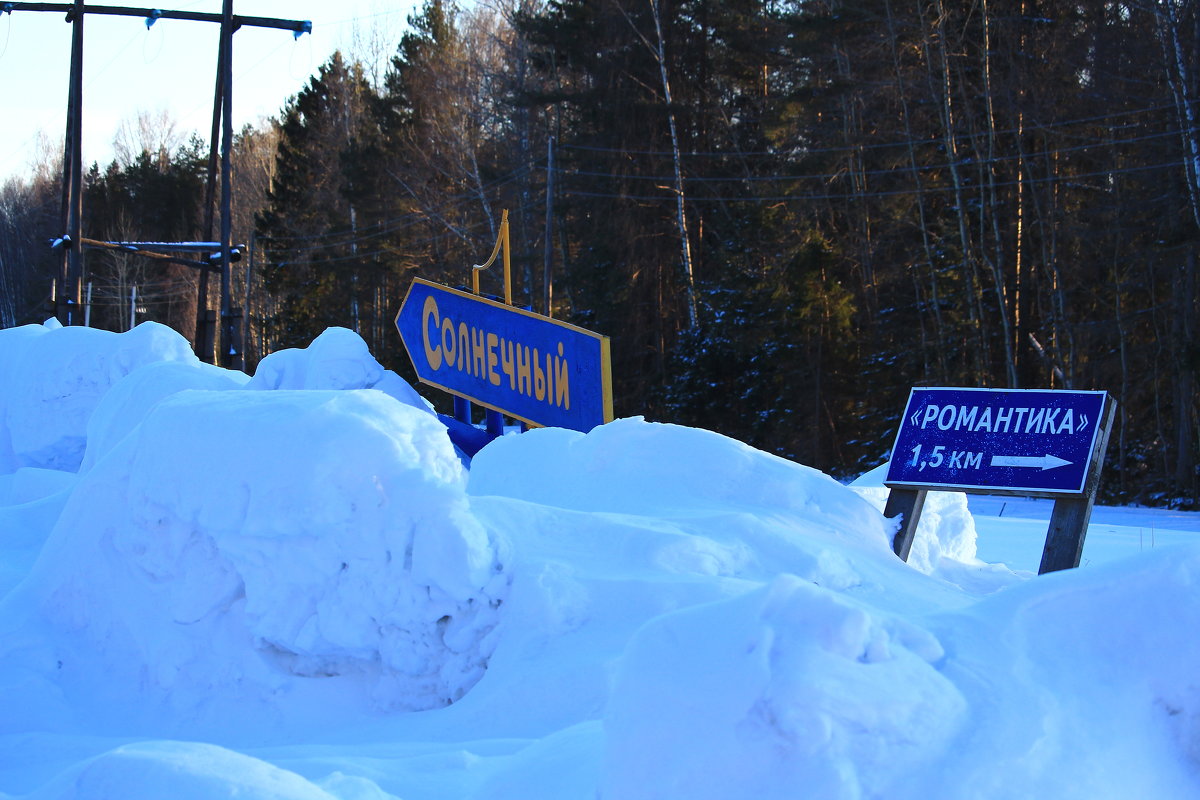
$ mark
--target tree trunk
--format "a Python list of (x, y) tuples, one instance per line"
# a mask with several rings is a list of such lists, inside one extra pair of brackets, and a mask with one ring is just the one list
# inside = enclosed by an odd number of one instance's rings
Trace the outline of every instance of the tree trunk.
[(692, 257), (688, 233), (685, 197), (682, 174), (681, 155), (666, 63), (664, 38), (661, 23), (658, 0), (649, 0), (656, 32), (657, 41), (656, 56), (660, 70), (669, 127), (673, 159), (677, 218), (681, 247), (682, 266), (685, 278), (689, 328), (695, 329), (697, 325), (697, 312)]

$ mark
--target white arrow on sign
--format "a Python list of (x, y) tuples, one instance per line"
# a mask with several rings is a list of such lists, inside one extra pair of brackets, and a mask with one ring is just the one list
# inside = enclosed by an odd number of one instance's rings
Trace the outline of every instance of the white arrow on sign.
[(991, 457), (990, 466), (1006, 467), (1037, 468), (1043, 471), (1069, 465), (1073, 462), (1048, 454), (1041, 456), (1028, 457), (1024, 456), (1009, 456), (995, 455)]

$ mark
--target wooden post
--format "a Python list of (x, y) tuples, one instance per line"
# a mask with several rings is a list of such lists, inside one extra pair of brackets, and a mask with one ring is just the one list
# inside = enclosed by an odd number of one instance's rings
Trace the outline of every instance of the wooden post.
[(231, 154), (233, 143), (232, 110), (232, 64), (233, 0), (224, 0), (221, 33), (223, 66), (222, 79), (221, 218), (221, 328), (218, 346), (220, 350), (220, 364), (228, 368), (240, 370), (244, 368), (244, 360), (239, 336), (234, 333), (241, 326), (233, 311), (231, 269), (232, 231), (232, 169)]
[(892, 488), (889, 493), (888, 499), (883, 514), (888, 518), (902, 517), (900, 527), (893, 540), (893, 551), (905, 562), (909, 556), (922, 510), (927, 494), (927, 489)]
[(82, 210), (82, 80), (84, 4), (82, 0), (75, 0), (68, 19), (72, 24), (72, 41), (64, 165), (64, 210), (65, 234), (69, 239), (64, 248), (60, 277), (57, 315), (62, 325), (77, 325), (81, 321), (78, 317), (81, 298), (77, 289), (82, 280), (81, 214)]
[(243, 363), (241, 369), (246, 370), (245, 355), (252, 342), (252, 336), (250, 320), (251, 316), (251, 291), (252, 275), (255, 263), (256, 237), (256, 231), (252, 229), (248, 249), (248, 260), (246, 268), (244, 283), (244, 293), (241, 322), (241, 340), (242, 346), (238, 349), (243, 355)]
[(224, 345), (228, 353), (229, 364), (227, 368), (240, 370), (244, 371), (244, 355), (243, 326), (244, 312), (242, 308), (232, 308), (228, 316), (229, 323), (226, 330), (228, 338)]
[(1102, 427), (1097, 436), (1082, 495), (1056, 499), (1053, 509), (1038, 574), (1066, 569), (1077, 568), (1079, 565), (1106, 451), (1115, 416), (1116, 404), (1110, 395), (1105, 402)]
[(202, 338), (198, 345), (204, 354), (200, 359), (208, 363), (220, 363), (214, 359), (216, 343), (217, 312), (211, 309), (204, 309), (202, 316)]

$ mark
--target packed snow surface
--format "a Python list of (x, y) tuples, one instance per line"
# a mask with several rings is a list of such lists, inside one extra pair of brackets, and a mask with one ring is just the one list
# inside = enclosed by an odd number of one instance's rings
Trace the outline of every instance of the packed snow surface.
[(1034, 577), (1049, 508), (1048, 502), (931, 493), (908, 564), (893, 556), (878, 470), (846, 487), (824, 474), (703, 430), (625, 418), (584, 433), (549, 428), (501, 437), (469, 459), (454, 447), (428, 403), (343, 328), (264, 359), (253, 377), (202, 364), (171, 330), (149, 322), (123, 334), (47, 325), (0, 330), (0, 798), (253, 798), (372, 800), (864, 798), (1200, 798), (1200, 525), (1195, 514), (1097, 508), (1080, 570)]

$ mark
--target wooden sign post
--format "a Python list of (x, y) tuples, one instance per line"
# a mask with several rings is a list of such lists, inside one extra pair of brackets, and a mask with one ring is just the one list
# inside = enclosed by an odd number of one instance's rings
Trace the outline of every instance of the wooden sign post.
[(913, 388), (893, 448), (886, 484), (891, 489), (884, 513), (889, 518), (901, 517), (901, 524), (893, 542), (894, 552), (907, 561), (927, 491), (937, 490), (996, 495), (1052, 497), (1055, 501), (1038, 574), (1078, 567), (1117, 404), (1106, 392), (940, 388)]

